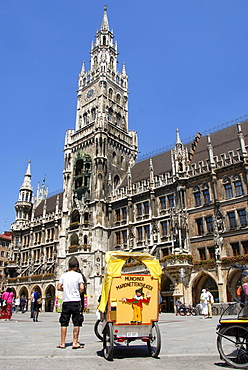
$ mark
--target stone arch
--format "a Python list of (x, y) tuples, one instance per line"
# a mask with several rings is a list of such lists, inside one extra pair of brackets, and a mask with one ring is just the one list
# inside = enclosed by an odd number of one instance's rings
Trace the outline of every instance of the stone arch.
[(21, 299), (22, 295), (26, 300), (27, 301), (26, 305), (26, 309), (28, 309), (29, 299), (28, 301), (29, 295), (28, 288), (26, 286), (22, 286), (19, 291), (19, 296)]
[(54, 308), (55, 300), (55, 292), (56, 292), (55, 288), (53, 284), (50, 284), (46, 287), (45, 292), (45, 312), (53, 312)]
[(162, 311), (165, 312), (174, 312), (174, 298), (173, 294), (175, 285), (175, 281), (174, 280), (171, 276), (167, 274), (163, 274), (162, 276), (161, 283), (161, 289), (162, 307)]
[(210, 273), (203, 271), (197, 275), (193, 280), (191, 284), (192, 298), (192, 303), (193, 305), (197, 305), (199, 303), (200, 299), (201, 290), (204, 288), (208, 288), (209, 290), (212, 294), (214, 298), (215, 302), (219, 302), (219, 295), (218, 286), (215, 279)]

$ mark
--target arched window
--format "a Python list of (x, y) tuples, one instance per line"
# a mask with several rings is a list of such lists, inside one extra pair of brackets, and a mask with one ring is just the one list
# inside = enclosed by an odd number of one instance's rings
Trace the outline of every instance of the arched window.
[(207, 183), (203, 184), (202, 189), (204, 204), (206, 204), (210, 203), (210, 194), (209, 189), (207, 184), (205, 184)]
[(112, 163), (115, 164), (116, 164), (117, 157), (115, 152), (113, 152), (112, 155)]
[(112, 57), (110, 57), (110, 68), (113, 69), (114, 65), (114, 58)]
[(70, 246), (77, 245), (78, 247), (79, 243), (79, 238), (77, 234), (75, 233), (73, 234), (72, 235), (70, 239)]
[(116, 113), (116, 125), (119, 126), (120, 126), (121, 118), (121, 117), (120, 113)]
[(106, 36), (103, 36), (103, 45), (106, 45)]
[(112, 122), (112, 118), (113, 112), (112, 108), (109, 108), (108, 113), (108, 119), (111, 123)]
[(120, 181), (119, 177), (117, 174), (114, 178), (114, 187), (117, 187), (119, 185)]
[(238, 196), (239, 196), (243, 195), (244, 191), (243, 193), (243, 188), (241, 180), (239, 175), (235, 175), (233, 180), (234, 180), (235, 195)]
[(120, 104), (120, 100), (121, 100), (120, 94), (117, 94), (116, 97), (116, 103), (119, 104)]
[(113, 91), (110, 87), (109, 92), (109, 98), (112, 99), (113, 95)]
[(78, 222), (80, 221), (80, 216), (78, 210), (74, 210), (71, 216), (71, 223)]
[(232, 186), (230, 179), (227, 177), (226, 176), (223, 180), (225, 192), (225, 198), (228, 199), (232, 198), (233, 197), (233, 193)]
[(94, 107), (91, 111), (92, 122), (93, 121), (95, 121), (96, 117), (96, 110)]
[(199, 187), (198, 186), (194, 188), (193, 191), (194, 199), (196, 208), (197, 206), (201, 206), (201, 196)]

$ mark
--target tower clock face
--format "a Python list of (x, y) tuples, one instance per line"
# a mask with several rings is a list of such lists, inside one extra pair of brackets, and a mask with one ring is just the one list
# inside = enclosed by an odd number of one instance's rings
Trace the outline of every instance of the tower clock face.
[(95, 89), (93, 88), (92, 88), (88, 90), (85, 95), (85, 99), (87, 100), (93, 97), (94, 93), (95, 93)]

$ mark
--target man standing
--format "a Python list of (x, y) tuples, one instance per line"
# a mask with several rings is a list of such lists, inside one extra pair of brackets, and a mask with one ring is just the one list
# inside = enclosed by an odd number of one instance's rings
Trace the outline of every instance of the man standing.
[(73, 332), (73, 341), (72, 348), (74, 349), (83, 348), (84, 346), (79, 344), (78, 340), (80, 328), (82, 326), (83, 318), (81, 311), (81, 300), (80, 295), (84, 290), (83, 278), (81, 274), (77, 272), (79, 265), (77, 258), (73, 257), (69, 261), (69, 271), (61, 275), (57, 288), (59, 291), (63, 291), (63, 302), (61, 315), (59, 320), (61, 325), (61, 343), (56, 347), (62, 349), (66, 348), (65, 343), (67, 329), (71, 316), (73, 323), (74, 327)]

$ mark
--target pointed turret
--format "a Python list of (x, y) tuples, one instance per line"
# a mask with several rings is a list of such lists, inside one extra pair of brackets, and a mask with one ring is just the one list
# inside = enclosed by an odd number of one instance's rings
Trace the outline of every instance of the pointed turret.
[(32, 205), (33, 189), (31, 183), (31, 161), (28, 161), (28, 164), (23, 183), (20, 188), (18, 200), (15, 205), (16, 213), (16, 220), (25, 221), (25, 220), (29, 220), (31, 215)]

